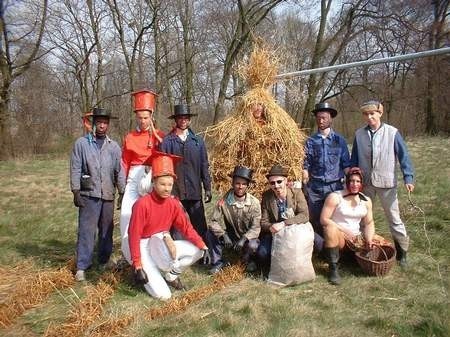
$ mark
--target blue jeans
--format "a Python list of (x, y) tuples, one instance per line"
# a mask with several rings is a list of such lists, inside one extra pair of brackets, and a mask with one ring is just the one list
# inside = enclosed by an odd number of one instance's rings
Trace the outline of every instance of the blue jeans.
[(98, 264), (104, 264), (108, 262), (112, 252), (113, 244), (113, 225), (114, 201), (108, 201), (98, 198), (83, 196), (85, 206), (79, 208), (78, 230), (77, 251), (77, 269), (84, 270), (88, 269), (92, 264), (93, 255), (96, 235), (98, 229)]
[(307, 195), (306, 197), (308, 206), (309, 214), (309, 218), (315, 232), (323, 237), (323, 230), (322, 226), (320, 222), (320, 215), (326, 198), (330, 193), (335, 191), (342, 190), (344, 185), (339, 181), (329, 183), (325, 183), (318, 181), (310, 180), (306, 187)]
[(271, 259), (272, 239), (272, 235), (268, 233), (260, 236), (260, 243), (256, 253), (256, 255), (258, 259), (258, 263), (262, 266), (270, 266)]

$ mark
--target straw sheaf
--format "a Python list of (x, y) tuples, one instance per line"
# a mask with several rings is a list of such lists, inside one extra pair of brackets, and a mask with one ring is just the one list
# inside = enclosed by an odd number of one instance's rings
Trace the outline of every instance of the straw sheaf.
[(275, 83), (275, 78), (278, 72), (279, 60), (277, 56), (277, 52), (264, 46), (262, 43), (257, 43), (247, 62), (242, 62), (237, 68), (237, 73), (245, 82), (249, 88), (257, 88), (255, 87), (267, 88)]
[(150, 319), (154, 319), (183, 311), (190, 305), (197, 302), (207, 297), (233, 283), (241, 281), (244, 277), (244, 267), (241, 265), (235, 265), (226, 268), (221, 272), (215, 275), (213, 283), (197, 289), (187, 292), (184, 296), (177, 298), (171, 300), (163, 306), (159, 308), (152, 308), (146, 316)]
[[(45, 301), (52, 292), (56, 289), (62, 289), (70, 286), (74, 283), (72, 273), (65, 267), (58, 270), (47, 270), (41, 271), (21, 270), (17, 267), (11, 270), (3, 268), (0, 271), (3, 286), (6, 278), (7, 280), (9, 274), (21, 275), (21, 279), (14, 279), (14, 287), (10, 287), (10, 293), (0, 305), (0, 327), (7, 327), (14, 323), (15, 318), (21, 315), (27, 310)], [(9, 278), (10, 282), (13, 279)]]
[(70, 312), (65, 322), (60, 325), (50, 325), (43, 336), (50, 337), (63, 336), (70, 337), (79, 336), (100, 317), (103, 311), (104, 304), (114, 295), (114, 288), (117, 284), (117, 280), (115, 280), (114, 276), (111, 272), (110, 275), (104, 277), (107, 281), (100, 280), (97, 285), (87, 287), (85, 296)]
[(121, 317), (109, 317), (97, 326), (90, 335), (98, 337), (107, 335), (110, 336), (114, 336), (122, 334), (125, 329), (134, 321), (136, 317), (145, 317), (150, 320), (163, 317), (183, 311), (190, 305), (198, 302), (219, 291), (227, 286), (240, 281), (244, 278), (244, 267), (241, 265), (236, 265), (225, 268), (220, 273), (216, 274), (212, 283), (198, 289), (191, 290), (181, 297), (174, 298), (172, 299), (161, 307), (153, 308), (146, 313), (145, 312), (122, 315)]
[[(248, 190), (257, 196), (261, 196), (263, 191), (267, 188), (267, 180), (265, 176), (274, 164), (280, 164), (289, 169), (289, 180), (301, 180), (304, 155), (304, 144), (306, 136), (298, 127), (294, 120), (276, 103), (273, 97), (265, 88), (254, 88), (246, 93), (240, 100), (236, 108), (228, 118), (208, 129), (206, 133), (212, 143), (211, 158), (210, 163), (214, 186), (219, 191), (223, 193), (231, 187), (229, 175), (236, 165), (244, 165), (254, 170), (253, 178), (255, 182)], [(258, 124), (251, 112), (253, 103), (262, 103), (265, 108), (265, 116), (266, 120), (264, 124)]]

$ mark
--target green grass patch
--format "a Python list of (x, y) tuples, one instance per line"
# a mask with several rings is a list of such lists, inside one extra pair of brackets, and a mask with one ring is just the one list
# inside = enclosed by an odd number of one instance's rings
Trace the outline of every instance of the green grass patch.
[[(248, 277), (239, 283), (230, 286), (199, 302), (193, 304), (185, 311), (151, 321), (137, 315), (135, 321), (124, 331), (127, 336), (314, 336), (449, 336), (449, 261), (450, 213), (448, 201), (450, 197), (450, 160), (447, 154), (450, 143), (448, 137), (409, 139), (408, 144), (416, 170), (416, 188), (410, 199), (424, 214), (410, 204), (405, 189), (400, 185), (399, 194), (402, 217), (412, 238), (409, 256), (410, 267), (405, 271), (395, 267), (385, 278), (366, 277), (356, 265), (347, 262), (342, 267), (343, 284), (338, 287), (328, 284), (326, 278), (327, 266), (321, 261), (314, 261), (317, 277), (315, 281), (289, 288), (276, 289), (268, 285), (258, 276)], [(64, 265), (74, 255), (77, 229), (77, 209), (73, 207), (68, 178), (68, 158), (60, 159), (49, 156), (31, 160), (0, 162), (0, 184), (2, 191), (0, 202), (0, 262), (3, 267), (15, 265), (24, 259), (32, 259), (36, 267)], [(0, 335), (42, 335), (50, 322), (62, 322), (73, 305), (85, 296), (84, 286), (77, 284), (74, 288), (56, 292), (44, 303), (24, 313), (13, 327), (0, 331)], [(144, 311), (163, 305), (135, 286), (130, 277), (119, 284), (113, 296), (104, 307), (103, 319), (112, 316), (117, 317), (137, 311)], [(191, 289), (204, 286), (213, 280), (204, 268), (194, 266), (181, 277)], [(378, 201), (375, 201), (375, 221), (377, 233), (390, 238), (388, 226)], [(95, 284), (100, 275), (95, 266), (87, 272), (88, 284)], [(117, 224), (115, 231), (115, 257), (119, 256), (119, 229)], [(211, 214), (213, 203), (207, 205), (207, 215)], [(184, 292), (174, 291), (174, 297), (182, 296)]]

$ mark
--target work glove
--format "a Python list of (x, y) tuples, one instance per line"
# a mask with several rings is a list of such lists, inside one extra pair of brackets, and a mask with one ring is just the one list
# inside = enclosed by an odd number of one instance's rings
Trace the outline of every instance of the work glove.
[(208, 248), (204, 248), (203, 251), (203, 258), (202, 256), (203, 262), (202, 260), (204, 266), (205, 265), (209, 265), (211, 262), (211, 256), (209, 252), (209, 249)]
[(219, 240), (224, 247), (227, 248), (231, 248), (233, 245), (233, 243), (226, 232), (220, 237), (220, 239)]
[(84, 207), (85, 205), (85, 203), (82, 196), (81, 195), (79, 190), (74, 190), (73, 193), (73, 202), (76, 207)]
[(205, 191), (205, 203), (207, 203), (211, 202), (212, 198), (212, 192), (210, 191)]
[(121, 208), (121, 206), (124, 194), (123, 193), (119, 193), (118, 195), (117, 204), (117, 208), (115, 209), (120, 210)]
[(149, 282), (148, 279), (146, 272), (141, 268), (137, 269), (134, 269), (134, 278), (136, 283), (139, 284), (145, 284)]
[(238, 252), (240, 252), (243, 248), (246, 242), (247, 242), (247, 238), (245, 236), (241, 236), (243, 237), (234, 245), (234, 250)]

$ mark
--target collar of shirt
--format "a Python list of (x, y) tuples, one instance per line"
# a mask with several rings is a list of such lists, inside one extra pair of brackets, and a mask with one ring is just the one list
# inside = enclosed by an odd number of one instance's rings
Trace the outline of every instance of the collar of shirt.
[(233, 205), (239, 208), (242, 207), (246, 206), (244, 205), (249, 205), (251, 204), (250, 200), (247, 196), (247, 193), (244, 200), (245, 201), (237, 201), (234, 196), (233, 190), (230, 190), (227, 195), (225, 199), (228, 205)]
[(181, 133), (177, 133), (177, 135), (182, 141), (186, 141), (187, 138), (189, 134), (189, 129), (184, 129), (186, 130), (181, 130)]
[[(96, 137), (90, 132), (88, 133), (84, 136), (84, 137), (88, 139), (89, 143), (94, 142), (96, 142)], [(104, 140), (108, 142), (111, 142), (111, 140), (108, 135), (105, 135), (105, 139)]]
[(320, 132), (316, 132), (312, 137), (314, 138), (321, 139), (325, 139), (327, 138), (331, 140), (334, 137), (335, 133), (333, 129), (331, 128), (330, 127), (330, 131), (328, 135), (324, 137)]

